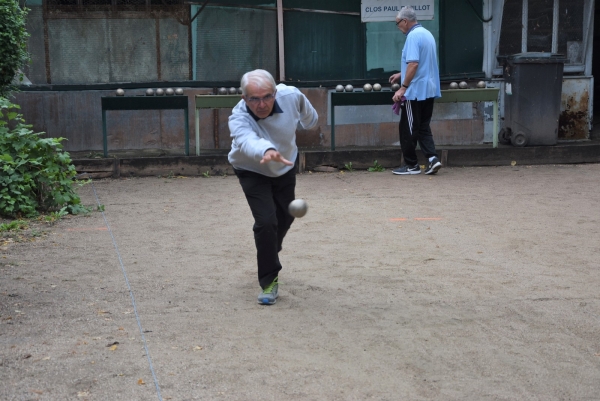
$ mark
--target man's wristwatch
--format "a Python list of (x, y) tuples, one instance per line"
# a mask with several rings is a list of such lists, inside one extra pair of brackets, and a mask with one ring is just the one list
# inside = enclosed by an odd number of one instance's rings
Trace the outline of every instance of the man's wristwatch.
[(410, 86), (403, 84), (405, 83), (402, 83), (402, 87), (407, 88)]

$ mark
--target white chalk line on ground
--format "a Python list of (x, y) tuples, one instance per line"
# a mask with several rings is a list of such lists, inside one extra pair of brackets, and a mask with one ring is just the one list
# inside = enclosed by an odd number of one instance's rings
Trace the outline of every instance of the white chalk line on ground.
[(126, 271), (114, 236), (104, 211), (100, 208), (101, 206), (95, 187), (92, 180), (91, 184), (98, 207), (103, 217), (104, 221), (113, 243), (119, 262), (130, 296), (136, 319), (149, 365), (159, 400), (163, 401), (161, 394), (160, 387), (155, 373), (142, 326), (140, 318), (138, 313), (134, 295), (130, 285)]

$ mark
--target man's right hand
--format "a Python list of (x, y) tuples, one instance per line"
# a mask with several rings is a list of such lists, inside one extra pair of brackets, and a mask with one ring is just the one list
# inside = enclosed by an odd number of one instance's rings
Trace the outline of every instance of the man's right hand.
[(283, 157), (279, 152), (273, 149), (270, 149), (265, 152), (261, 161), (260, 160), (260, 164), (263, 164), (274, 161), (283, 163), (284, 164), (289, 166), (293, 166), (295, 164), (288, 160)]
[(401, 77), (401, 73), (396, 73), (398, 74), (393, 74), (389, 79), (389, 83), (391, 83), (391, 84), (399, 82), (399, 81)]

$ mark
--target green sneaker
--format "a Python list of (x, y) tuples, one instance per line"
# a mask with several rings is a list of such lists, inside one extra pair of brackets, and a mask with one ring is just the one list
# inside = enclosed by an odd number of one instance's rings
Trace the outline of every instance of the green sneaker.
[(278, 278), (275, 278), (273, 282), (265, 288), (263, 290), (258, 297), (258, 303), (264, 305), (271, 305), (275, 304), (278, 296)]

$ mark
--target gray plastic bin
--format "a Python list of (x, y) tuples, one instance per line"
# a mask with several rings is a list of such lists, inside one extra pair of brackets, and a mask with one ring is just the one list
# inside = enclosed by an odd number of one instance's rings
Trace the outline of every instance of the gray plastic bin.
[(498, 136), (501, 143), (522, 147), (527, 146), (554, 145), (558, 142), (558, 122), (560, 114), (560, 107), (564, 64), (566, 60), (563, 55), (548, 53), (537, 53), (531, 52), (498, 57), (498, 61), (503, 67), (503, 75), (505, 82), (504, 105), (504, 127), (500, 131)]

